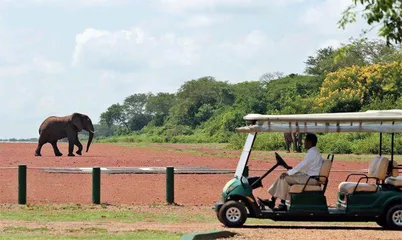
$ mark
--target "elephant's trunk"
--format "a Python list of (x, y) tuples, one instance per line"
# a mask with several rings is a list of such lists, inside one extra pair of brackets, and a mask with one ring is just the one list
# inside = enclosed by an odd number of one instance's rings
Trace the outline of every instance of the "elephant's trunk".
[(88, 152), (90, 146), (92, 142), (94, 134), (94, 131), (89, 130), (89, 138), (88, 139), (86, 152)]

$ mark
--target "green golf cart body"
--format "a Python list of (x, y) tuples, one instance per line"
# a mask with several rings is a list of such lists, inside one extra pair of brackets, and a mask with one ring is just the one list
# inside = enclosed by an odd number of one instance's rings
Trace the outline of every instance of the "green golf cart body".
[[(248, 218), (270, 219), (276, 221), (306, 221), (337, 222), (375, 222), (384, 228), (402, 230), (402, 176), (399, 176), (399, 171), (402, 167), (394, 159), (394, 134), (402, 132), (402, 110), (385, 110), (383, 111), (374, 111), (346, 113), (309, 114), (287, 115), (270, 115), (250, 114), (244, 117), (249, 125), (237, 128), (237, 132), (248, 133), (233, 179), (227, 182), (222, 191), (222, 201), (215, 203), (214, 209), (220, 222), (229, 227), (242, 227)], [(333, 133), (352, 132), (380, 132), (380, 143), (379, 154), (369, 164), (367, 174), (362, 172), (349, 174), (343, 183), (339, 184), (337, 195), (337, 202), (335, 207), (328, 207), (325, 195), (334, 156), (331, 152), (323, 162), (319, 176), (311, 176), (310, 179), (315, 179), (319, 183), (313, 184), (308, 183), (301, 185), (293, 185), (290, 189), (290, 198), (287, 202), (288, 211), (274, 211), (260, 204), (253, 195), (253, 190), (262, 186), (262, 179), (272, 172), (275, 168), (280, 167), (290, 169), (284, 160), (275, 152), (277, 163), (263, 175), (258, 177), (250, 177), (245, 174), (248, 170), (247, 164), (257, 135), (263, 132)], [(383, 134), (391, 134), (391, 155), (389, 159), (382, 155)]]

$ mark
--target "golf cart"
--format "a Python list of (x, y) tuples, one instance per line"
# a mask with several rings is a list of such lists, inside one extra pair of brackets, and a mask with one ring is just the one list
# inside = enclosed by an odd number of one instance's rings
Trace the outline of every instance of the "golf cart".
[[(383, 111), (374, 111), (346, 113), (309, 114), (287, 115), (270, 115), (250, 114), (243, 117), (249, 123), (244, 127), (237, 128), (238, 132), (248, 133), (234, 176), (224, 187), (222, 193), (222, 201), (215, 203), (214, 209), (220, 222), (229, 227), (242, 227), (248, 218), (270, 219), (276, 221), (309, 221), (332, 222), (375, 222), (384, 228), (402, 230), (402, 176), (398, 176), (402, 167), (394, 159), (394, 134), (402, 132), (402, 110), (385, 110)], [(380, 133), (379, 146), (379, 154), (369, 164), (368, 173), (350, 173), (343, 182), (339, 184), (337, 195), (337, 203), (335, 207), (328, 207), (325, 194), (329, 180), (329, 175), (334, 157), (331, 153), (323, 161), (319, 176), (311, 176), (306, 184), (292, 185), (290, 189), (290, 199), (287, 203), (288, 211), (273, 211), (257, 201), (253, 194), (253, 190), (262, 186), (262, 180), (276, 168), (291, 169), (279, 154), (275, 153), (276, 164), (261, 176), (257, 177), (249, 177), (245, 170), (250, 156), (251, 150), (257, 134), (262, 132), (334, 133), (351, 132), (363, 132)], [(383, 136), (386, 132), (391, 134), (391, 154), (390, 159), (382, 155)], [(310, 179), (315, 179), (316, 184), (309, 183)]]

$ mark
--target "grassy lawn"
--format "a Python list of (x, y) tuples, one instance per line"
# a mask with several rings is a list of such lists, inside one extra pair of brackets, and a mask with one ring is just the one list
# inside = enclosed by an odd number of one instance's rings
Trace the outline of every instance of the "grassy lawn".
[[(169, 207), (162, 205), (155, 205), (143, 207), (133, 206), (107, 206), (103, 205), (99, 206), (87, 205), (36, 205), (28, 206), (0, 205), (0, 220), (32, 221), (45, 222), (79, 222), (83, 221), (88, 222), (111, 222), (134, 223), (139, 222), (158, 223), (162, 224), (167, 223), (177, 223), (210, 222), (215, 221), (213, 214), (204, 215), (199, 213), (199, 210), (193, 213), (188, 209), (178, 206)], [(209, 207), (207, 211), (213, 212)]]
[(173, 233), (165, 231), (149, 230), (143, 230), (127, 231), (119, 233), (108, 233), (106, 229), (101, 230), (97, 229), (84, 229), (81, 231), (74, 231), (62, 235), (58, 234), (52, 234), (45, 231), (42, 232), (32, 231), (32, 229), (17, 229), (19, 230), (7, 231), (1, 234), (1, 239), (18, 239), (16, 240), (25, 239), (35, 240), (38, 239), (61, 239), (59, 240), (68, 239), (109, 239), (113, 240), (128, 239), (156, 239), (169, 240), (178, 239), (184, 234)]
[[(82, 205), (36, 205), (30, 206), (8, 205), (0, 205), (0, 231), (1, 239), (178, 239), (185, 234), (195, 232), (200, 232), (200, 227), (204, 227), (203, 231), (224, 230), (210, 207), (190, 207), (158, 205), (128, 206), (104, 206)], [(262, 219), (248, 219), (246, 225), (250, 224), (264, 226), (268, 225), (275, 226), (311, 226), (315, 225), (334, 226), (376, 226), (376, 223), (320, 223), (298, 222), (278, 222)]]

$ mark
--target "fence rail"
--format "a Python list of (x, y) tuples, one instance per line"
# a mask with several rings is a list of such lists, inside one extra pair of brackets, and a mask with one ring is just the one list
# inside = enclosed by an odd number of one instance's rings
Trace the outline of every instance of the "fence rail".
[[(38, 170), (48, 170), (50, 167), (29, 167), (29, 168), (25, 165), (20, 165), (17, 167), (0, 167), (0, 170), (11, 170), (18, 169), (18, 203), (23, 205), (27, 204), (27, 172), (29, 169)], [(169, 205), (174, 203), (174, 174), (183, 174), (179, 169), (172, 166), (167, 167), (158, 167), (164, 169), (163, 173), (162, 171), (158, 172), (158, 174), (166, 174), (166, 201)], [(92, 173), (92, 204), (101, 204), (101, 173), (106, 169), (101, 167), (84, 168), (91, 170), (84, 173)], [(354, 172), (367, 173), (369, 169), (362, 169), (358, 170), (331, 170), (331, 172), (341, 172), (345, 173)], [(247, 177), (249, 174), (249, 172), (265, 172), (266, 170), (257, 169), (253, 170), (246, 167), (243, 175)], [(218, 169), (221, 171), (227, 171), (220, 174), (232, 174), (236, 171), (233, 169)], [(282, 172), (286, 170), (283, 169), (275, 169), (274, 171)], [(201, 174), (216, 174), (215, 172), (205, 172)], [(144, 174), (156, 174), (154, 173), (141, 173)], [(199, 174), (201, 173), (192, 173), (195, 174)]]

